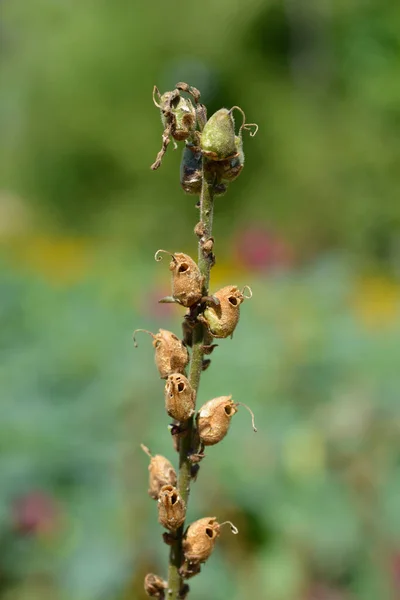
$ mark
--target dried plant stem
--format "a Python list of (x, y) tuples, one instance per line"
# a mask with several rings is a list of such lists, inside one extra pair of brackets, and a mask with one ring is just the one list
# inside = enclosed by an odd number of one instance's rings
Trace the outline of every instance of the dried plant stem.
[[(204, 277), (203, 295), (207, 296), (209, 287), (210, 271), (212, 264), (212, 256), (203, 251), (203, 241), (212, 237), (212, 229), (214, 205), (213, 190), (213, 182), (207, 180), (203, 171), (202, 186), (200, 201), (200, 220), (203, 225), (203, 237), (199, 240), (198, 251), (198, 265), (201, 273)], [(188, 457), (193, 450), (195, 442), (194, 437), (194, 422), (193, 417), (187, 422), (187, 433), (181, 438), (179, 457), (179, 465), (178, 486), (179, 492), (186, 505), (189, 499), (192, 463)], [(170, 554), (168, 578), (168, 599), (173, 600), (178, 600), (182, 584), (182, 579), (178, 572), (182, 562), (182, 541), (185, 524), (177, 530), (177, 538), (171, 547)], [(209, 342), (207, 333), (202, 324), (198, 323), (193, 330), (192, 343), (192, 349), (189, 378), (192, 387), (197, 394), (199, 387), (204, 355), (203, 344)]]

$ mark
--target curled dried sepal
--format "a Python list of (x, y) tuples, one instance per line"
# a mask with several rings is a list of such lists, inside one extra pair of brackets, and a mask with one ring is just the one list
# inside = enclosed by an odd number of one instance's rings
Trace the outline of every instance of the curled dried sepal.
[[(219, 305), (211, 304), (205, 308), (203, 315), (198, 318), (205, 323), (210, 334), (216, 338), (225, 338), (233, 334), (239, 320), (240, 314), (240, 305), (244, 299), (250, 299), (252, 294), (251, 289), (247, 286), (241, 291), (235, 286), (226, 286), (212, 295), (219, 301)], [(244, 293), (246, 289), (250, 291), (248, 295)]]
[(250, 413), (252, 417), (252, 425), (255, 432), (257, 431), (254, 422), (254, 414), (247, 405), (233, 401), (231, 396), (221, 396), (213, 399), (205, 403), (200, 409), (197, 415), (196, 421), (197, 425), (197, 429), (200, 441), (203, 446), (210, 446), (218, 443), (225, 437), (229, 429), (231, 419), (236, 412), (239, 405), (243, 405)]
[(161, 378), (165, 379), (172, 373), (183, 373), (189, 361), (189, 355), (187, 349), (179, 338), (171, 332), (163, 329), (160, 329), (158, 334), (154, 334), (147, 330), (143, 329), (136, 329), (133, 335), (134, 343), (137, 348), (137, 344), (135, 334), (140, 331), (147, 333), (153, 337), (153, 345), (155, 349), (155, 362)]
[(183, 541), (183, 548), (185, 560), (188, 564), (195, 565), (206, 561), (211, 554), (215, 546), (215, 543), (220, 534), (220, 528), (226, 524), (230, 524), (232, 533), (237, 534), (238, 530), (231, 522), (227, 521), (221, 524), (218, 523), (216, 517), (205, 517), (194, 522), (189, 526), (185, 533)]
[(200, 145), (204, 156), (213, 161), (225, 160), (229, 158), (233, 158), (237, 153), (235, 143), (235, 131), (234, 120), (232, 114), (228, 109), (222, 108), (213, 114), (209, 119), (205, 125), (201, 136)]
[(170, 140), (170, 136), (175, 140), (180, 141), (185, 140), (195, 132), (196, 122), (196, 111), (190, 99), (182, 97), (178, 89), (166, 92), (162, 96), (156, 86), (153, 87), (153, 103), (160, 109), (161, 117), (164, 128), (162, 139), (162, 147), (156, 160), (151, 167), (154, 171), (160, 166)]
[(199, 302), (202, 297), (202, 291), (204, 278), (201, 274), (197, 264), (189, 255), (182, 253), (170, 253), (161, 249), (156, 252), (155, 257), (157, 261), (161, 260), (160, 253), (165, 253), (171, 255), (171, 261), (169, 266), (172, 276), (172, 297), (180, 304), (186, 307), (190, 307)]
[(148, 573), (145, 578), (144, 583), (144, 587), (146, 594), (150, 597), (157, 598), (163, 600), (165, 597), (165, 591), (168, 586), (167, 582), (157, 575), (152, 573)]
[(186, 421), (195, 413), (195, 393), (188, 379), (183, 374), (172, 374), (168, 376), (165, 386), (165, 405), (167, 414), (178, 421)]
[(172, 465), (168, 459), (161, 455), (152, 455), (149, 449), (145, 445), (141, 444), (142, 449), (150, 458), (150, 463), (148, 468), (149, 472), (149, 485), (148, 494), (154, 499), (158, 499), (161, 488), (166, 485), (170, 485), (175, 486), (177, 483), (177, 475)]
[(186, 514), (186, 506), (177, 489), (177, 488), (171, 485), (166, 485), (161, 488), (158, 500), (158, 518), (162, 526), (171, 531), (175, 531), (184, 523)]

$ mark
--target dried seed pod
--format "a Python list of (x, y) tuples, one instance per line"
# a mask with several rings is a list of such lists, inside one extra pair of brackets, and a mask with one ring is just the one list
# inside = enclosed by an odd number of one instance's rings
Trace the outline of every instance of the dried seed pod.
[(237, 407), (241, 405), (245, 406), (252, 416), (252, 421), (253, 429), (256, 433), (257, 430), (254, 423), (254, 416), (250, 408), (242, 403), (236, 403), (232, 401), (232, 396), (221, 396), (213, 399), (205, 403), (198, 412), (196, 420), (198, 433), (202, 446), (210, 446), (216, 444), (222, 440), (228, 432), (232, 416), (237, 412)]
[(232, 533), (237, 534), (238, 530), (232, 523), (228, 521), (221, 524), (218, 523), (216, 517), (205, 517), (194, 522), (190, 525), (185, 533), (183, 541), (183, 548), (185, 560), (193, 564), (205, 562), (211, 554), (215, 546), (215, 543), (220, 534), (220, 528), (226, 524), (230, 524)]
[[(233, 334), (239, 320), (240, 312), (240, 305), (244, 300), (252, 297), (251, 289), (247, 286), (241, 291), (235, 286), (226, 286), (212, 295), (219, 300), (219, 305), (211, 304), (204, 310), (203, 317), (198, 318), (205, 323), (211, 335), (216, 338), (225, 338)], [(246, 287), (249, 291), (249, 296), (244, 294)]]
[(162, 122), (165, 128), (171, 124), (171, 135), (175, 140), (180, 141), (187, 139), (190, 134), (194, 132), (196, 123), (196, 112), (191, 100), (181, 96), (178, 90), (169, 91), (161, 95), (155, 86), (153, 94), (158, 94), (159, 102), (156, 101), (154, 95), (153, 96), (154, 103), (160, 108)]
[(145, 578), (144, 583), (144, 587), (146, 594), (150, 597), (157, 598), (163, 600), (165, 597), (165, 591), (168, 586), (167, 582), (157, 575), (152, 573), (148, 573)]
[(232, 111), (224, 108), (214, 113), (209, 119), (205, 125), (201, 135), (200, 144), (203, 155), (213, 161), (225, 160), (236, 155), (234, 120), (232, 115)]
[(141, 444), (142, 450), (151, 458), (150, 463), (148, 468), (149, 472), (149, 485), (148, 494), (154, 499), (158, 499), (161, 488), (166, 485), (176, 486), (177, 482), (177, 475), (172, 465), (168, 459), (161, 455), (152, 455), (149, 450), (145, 445)]
[(153, 345), (155, 348), (155, 362), (161, 378), (166, 379), (170, 373), (183, 373), (189, 361), (189, 355), (187, 349), (179, 338), (171, 332), (163, 329), (160, 329), (158, 334), (154, 334), (147, 330), (143, 329), (136, 329), (133, 336), (135, 347), (137, 346), (135, 334), (140, 331), (147, 333), (153, 337)]
[(177, 488), (171, 485), (166, 485), (161, 488), (158, 500), (158, 515), (159, 521), (163, 526), (171, 531), (175, 531), (177, 529), (184, 523), (186, 514), (186, 506), (177, 489)]
[(183, 374), (172, 374), (168, 376), (165, 386), (165, 405), (167, 414), (178, 421), (186, 421), (195, 413), (195, 393), (188, 379)]
[(204, 278), (201, 274), (197, 263), (189, 256), (183, 253), (176, 253), (172, 254), (164, 250), (158, 250), (154, 256), (157, 261), (161, 260), (160, 253), (164, 252), (170, 255), (172, 259), (170, 263), (169, 268), (172, 274), (172, 296), (174, 300), (183, 306), (190, 307), (199, 302), (202, 297), (202, 291)]

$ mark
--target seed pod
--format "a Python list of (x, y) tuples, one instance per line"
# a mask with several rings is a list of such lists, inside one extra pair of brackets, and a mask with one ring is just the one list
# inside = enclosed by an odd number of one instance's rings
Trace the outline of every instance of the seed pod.
[(190, 99), (185, 98), (180, 95), (178, 90), (169, 91), (160, 96), (156, 87), (153, 93), (158, 93), (159, 99), (158, 104), (153, 95), (154, 102), (160, 109), (162, 122), (165, 128), (172, 124), (170, 133), (175, 140), (180, 141), (187, 139), (191, 133), (195, 131), (196, 117), (196, 111)]
[(136, 329), (133, 336), (135, 347), (137, 347), (135, 336), (136, 332), (141, 331), (147, 333), (153, 337), (153, 345), (155, 348), (155, 362), (162, 379), (166, 379), (170, 373), (183, 373), (189, 361), (189, 355), (187, 349), (178, 337), (170, 331), (160, 329), (158, 334), (154, 334), (149, 331), (142, 329)]
[(201, 193), (202, 181), (202, 157), (201, 152), (195, 151), (186, 145), (183, 150), (180, 168), (180, 182), (181, 186), (186, 193), (199, 195)]
[(186, 514), (186, 507), (184, 501), (180, 496), (177, 488), (171, 485), (166, 485), (161, 488), (158, 500), (158, 515), (159, 521), (163, 526), (171, 531), (175, 531), (177, 529), (184, 523)]
[(176, 486), (177, 480), (177, 475), (172, 465), (168, 459), (161, 455), (152, 455), (149, 450), (145, 445), (141, 444), (142, 450), (151, 458), (150, 463), (148, 468), (149, 472), (149, 487), (148, 494), (154, 499), (158, 499), (161, 488), (166, 485)]
[(228, 521), (221, 524), (218, 523), (216, 517), (205, 517), (194, 522), (188, 527), (183, 540), (183, 548), (185, 560), (191, 563), (201, 563), (206, 561), (209, 557), (214, 549), (215, 543), (220, 534), (220, 528), (226, 524), (230, 524), (232, 533), (237, 534), (238, 530), (232, 523)]
[(204, 156), (211, 160), (216, 161), (225, 160), (236, 155), (234, 120), (231, 111), (224, 108), (214, 113), (209, 119), (205, 125), (201, 136), (200, 145)]
[(150, 597), (156, 598), (164, 600), (165, 596), (165, 590), (168, 586), (167, 582), (157, 575), (152, 573), (148, 573), (145, 578), (144, 583), (144, 587), (146, 594)]
[(252, 416), (252, 421), (253, 429), (256, 433), (257, 430), (254, 423), (254, 416), (251, 410), (247, 406), (242, 403), (236, 403), (232, 401), (232, 396), (222, 396), (211, 400), (205, 403), (200, 409), (196, 417), (197, 428), (201, 444), (204, 446), (210, 446), (216, 444), (222, 440), (228, 432), (232, 416), (237, 412), (237, 406), (242, 405), (246, 407)]
[[(211, 335), (216, 338), (225, 338), (233, 334), (239, 320), (240, 312), (239, 306), (244, 300), (252, 297), (251, 289), (247, 286), (241, 291), (235, 286), (226, 286), (212, 295), (219, 300), (219, 305), (211, 304), (204, 310), (203, 318), (200, 318), (206, 325)], [(249, 291), (249, 295), (244, 295), (244, 291), (247, 287)]]
[(195, 393), (188, 379), (183, 374), (172, 374), (168, 376), (165, 386), (165, 405), (167, 414), (178, 421), (186, 421), (195, 413)]
[(178, 253), (172, 254), (164, 250), (158, 250), (154, 256), (157, 261), (161, 260), (160, 252), (168, 253), (172, 258), (169, 267), (172, 274), (172, 296), (174, 300), (183, 306), (190, 307), (197, 303), (202, 297), (202, 291), (204, 278), (201, 274), (198, 266), (194, 260), (189, 256), (183, 253)]

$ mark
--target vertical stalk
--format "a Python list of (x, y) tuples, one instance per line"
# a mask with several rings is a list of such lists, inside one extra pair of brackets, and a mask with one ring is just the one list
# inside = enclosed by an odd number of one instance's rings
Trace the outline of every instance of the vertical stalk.
[[(198, 265), (201, 273), (204, 277), (203, 292), (204, 297), (208, 295), (210, 272), (212, 264), (210, 256), (203, 252), (202, 241), (209, 239), (212, 235), (212, 229), (214, 205), (213, 190), (213, 183), (206, 177), (203, 165), (202, 189), (200, 199), (200, 220), (203, 225), (204, 234), (198, 243)], [(180, 442), (178, 483), (179, 493), (187, 506), (190, 492), (191, 472), (192, 464), (188, 456), (194, 449), (194, 421), (193, 416), (187, 423), (186, 433), (182, 438)], [(179, 569), (182, 563), (182, 542), (185, 523), (178, 529), (176, 539), (171, 547), (170, 554), (168, 576), (168, 600), (179, 600), (183, 581), (179, 573)], [(192, 341), (192, 350), (189, 375), (189, 380), (197, 395), (199, 387), (204, 355), (203, 342), (206, 333), (202, 324), (198, 323), (193, 330)]]

